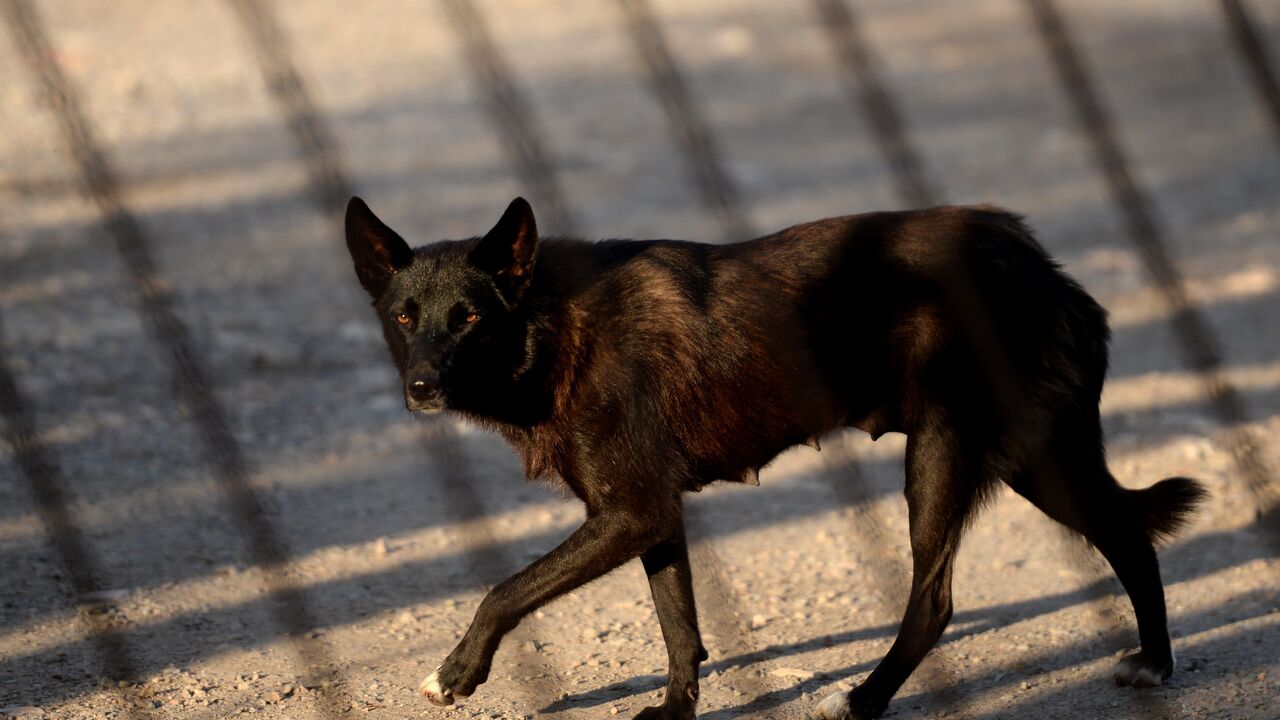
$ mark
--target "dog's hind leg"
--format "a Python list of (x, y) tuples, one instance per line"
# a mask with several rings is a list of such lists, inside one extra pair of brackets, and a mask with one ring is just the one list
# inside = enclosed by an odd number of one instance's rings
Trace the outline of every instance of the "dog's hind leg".
[(886, 656), (865, 681), (849, 693), (837, 693), (825, 699), (816, 709), (815, 716), (821, 720), (841, 720), (878, 717), (896, 692), (940, 637), (952, 615), (951, 581), (953, 564), (967, 518), (987, 480), (982, 457), (966, 450), (952, 432), (940, 426), (913, 432), (908, 440), (906, 463), (906, 496), (908, 504), (913, 570), (912, 586), (903, 621), (896, 640)]
[(1115, 669), (1114, 678), (1119, 685), (1150, 686), (1160, 684), (1172, 674), (1175, 661), (1169, 637), (1163, 588), (1153, 540), (1171, 534), (1204, 495), (1198, 483), (1182, 478), (1168, 479), (1142, 491), (1128, 490), (1119, 485), (1106, 466), (1097, 412), (1085, 412), (1059, 419), (1043, 449), (1035, 454), (1008, 481), (1013, 489), (1051, 517), (1084, 537), (1104, 555), (1128, 594), (1136, 616), (1141, 646), (1140, 651), (1124, 657)]
[(635, 720), (684, 720), (694, 718), (699, 693), (698, 666), (709, 657), (702, 644), (697, 621), (690, 565), (685, 535), (682, 528), (676, 536), (646, 551), (641, 557), (649, 582), (657, 614), (668, 653), (669, 675), (664, 705), (645, 708)]

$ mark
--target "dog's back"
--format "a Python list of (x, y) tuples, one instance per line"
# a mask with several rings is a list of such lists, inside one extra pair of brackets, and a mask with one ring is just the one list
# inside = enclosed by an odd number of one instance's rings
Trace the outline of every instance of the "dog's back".
[(783, 450), (847, 424), (878, 435), (891, 431), (909, 432), (944, 407), (955, 422), (976, 423), (996, 446), (1029, 443), (1061, 404), (1097, 401), (1105, 371), (1107, 330), (1104, 311), (1051, 261), (1016, 216), (989, 208), (949, 207), (926, 210), (847, 216), (796, 226), (759, 240), (719, 246), (669, 241), (613, 242), (545, 241), (541, 253), (547, 269), (531, 290), (583, 311), (572, 344), (592, 357), (574, 377), (573, 422), (605, 427), (619, 418), (643, 418), (675, 446), (662, 451), (668, 462), (678, 463), (686, 489), (717, 479), (744, 480)]

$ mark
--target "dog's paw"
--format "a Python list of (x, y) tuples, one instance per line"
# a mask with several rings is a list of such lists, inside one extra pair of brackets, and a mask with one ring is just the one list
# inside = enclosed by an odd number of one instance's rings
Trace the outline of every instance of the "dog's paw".
[(453, 704), (455, 700), (467, 697), (470, 693), (463, 693), (441, 681), (440, 675), (441, 671), (438, 667), (434, 672), (421, 682), (418, 689), (420, 694), (434, 704), (441, 706), (448, 706)]
[(653, 706), (644, 708), (640, 713), (634, 716), (633, 720), (692, 720), (696, 717), (694, 709), (690, 706), (680, 707), (674, 707), (667, 705)]
[(1153, 687), (1160, 685), (1171, 676), (1174, 668), (1174, 659), (1154, 661), (1140, 651), (1126, 656), (1118, 663), (1113, 672), (1113, 679), (1118, 686)]
[(853, 717), (850, 712), (848, 700), (849, 696), (848, 692), (839, 691), (830, 695), (820, 702), (814, 711), (813, 720), (849, 720)]
[(884, 710), (884, 703), (876, 704), (870, 703), (865, 694), (860, 694), (856, 688), (853, 692), (838, 691), (830, 695), (819, 703), (812, 716), (813, 720), (867, 720), (880, 717)]

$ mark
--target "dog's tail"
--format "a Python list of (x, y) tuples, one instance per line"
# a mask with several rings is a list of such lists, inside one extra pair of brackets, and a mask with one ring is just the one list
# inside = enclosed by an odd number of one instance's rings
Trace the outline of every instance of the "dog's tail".
[(1146, 489), (1130, 491), (1133, 495), (1145, 532), (1154, 545), (1172, 540), (1187, 523), (1199, 505), (1209, 497), (1209, 492), (1200, 481), (1184, 477), (1172, 477), (1163, 480)]

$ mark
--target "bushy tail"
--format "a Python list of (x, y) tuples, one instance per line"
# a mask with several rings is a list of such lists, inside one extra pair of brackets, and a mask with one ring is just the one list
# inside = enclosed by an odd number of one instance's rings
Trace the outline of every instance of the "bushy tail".
[(1199, 504), (1209, 497), (1209, 491), (1198, 481), (1183, 477), (1173, 477), (1165, 479), (1146, 489), (1133, 491), (1146, 533), (1154, 544), (1160, 544), (1174, 538), (1190, 519)]

